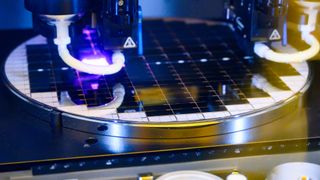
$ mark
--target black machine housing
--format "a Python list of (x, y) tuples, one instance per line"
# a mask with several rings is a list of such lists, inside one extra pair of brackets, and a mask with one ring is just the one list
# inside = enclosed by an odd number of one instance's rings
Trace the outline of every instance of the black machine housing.
[(287, 16), (289, 8), (289, 4), (288, 0), (229, 0), (227, 7), (227, 19), (231, 21), (234, 25), (235, 32), (238, 32), (239, 41), (247, 52), (252, 53), (253, 51), (253, 46), (255, 42), (264, 42), (269, 43), (277, 41), (281, 41), (283, 45), (287, 45)]
[[(49, 20), (45, 18), (45, 15), (70, 15), (72, 14), (77, 15), (70, 29), (71, 31), (71, 39), (77, 39), (73, 37), (81, 37), (82, 30), (84, 28), (97, 30), (99, 42), (96, 42), (105, 50), (113, 50), (136, 49), (138, 42), (138, 26), (141, 21), (141, 10), (138, 3), (138, 0), (25, 0), (25, 7), (33, 13), (33, 19), (34, 29), (41, 34), (51, 39), (55, 38), (55, 27), (50, 24)], [(129, 37), (131, 39), (135, 42), (129, 42), (132, 46), (124, 46)]]
[[(73, 24), (74, 31), (73, 36), (78, 36), (77, 30), (90, 26), (89, 27), (97, 29), (101, 46), (106, 50), (121, 50), (135, 48), (143, 45), (139, 37), (142, 36), (142, 15), (138, 0), (25, 0), (25, 7), (33, 13), (34, 23), (34, 28), (47, 37), (55, 38), (54, 27), (48, 25), (48, 23), (42, 20), (41, 15), (56, 15), (77, 14), (79, 18)], [(232, 22), (239, 37), (239, 41), (247, 52), (253, 53), (253, 46), (255, 42), (267, 42), (281, 41), (283, 45), (287, 45), (287, 21), (289, 6), (289, 0), (225, 0), (226, 20)], [(124, 47), (129, 37), (134, 41), (135, 46)], [(297, 17), (294, 19), (301, 19), (301, 17)]]

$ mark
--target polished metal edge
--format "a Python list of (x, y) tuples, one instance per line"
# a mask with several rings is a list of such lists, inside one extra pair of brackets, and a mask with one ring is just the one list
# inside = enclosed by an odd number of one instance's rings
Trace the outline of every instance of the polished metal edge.
[[(256, 111), (253, 113), (244, 113), (239, 115), (222, 118), (197, 121), (181, 122), (157, 123), (147, 122), (149, 123), (119, 120), (108, 120), (100, 118), (89, 118), (77, 115), (66, 113), (42, 103), (34, 100), (24, 95), (12, 85), (6, 76), (4, 68), (6, 62), (1, 66), (2, 74), (2, 79), (7, 87), (18, 99), (23, 100), (26, 105), (34, 106), (47, 112), (45, 116), (41, 116), (36, 112), (29, 112), (39, 118), (50, 117), (50, 113), (60, 114), (63, 129), (66, 128), (98, 135), (110, 136), (117, 137), (136, 138), (151, 139), (155, 138), (168, 139), (191, 138), (212, 136), (217, 135), (240, 131), (266, 124), (279, 119), (289, 113), (298, 108), (303, 93), (307, 90), (310, 85), (310, 79), (312, 78), (310, 70), (308, 80), (302, 90), (285, 101), (281, 101), (271, 107), (267, 107)], [(105, 131), (98, 130), (100, 126), (105, 126)], [(167, 21), (175, 20), (179, 20), (179, 18), (175, 18), (171, 19), (167, 19)], [(202, 21), (190, 20), (190, 23), (195, 22), (200, 22)], [(228, 25), (225, 23), (218, 22), (212, 24), (223, 24)], [(52, 119), (44, 119), (42, 120), (50, 122)], [(32, 109), (34, 108), (26, 108), (27, 111)]]

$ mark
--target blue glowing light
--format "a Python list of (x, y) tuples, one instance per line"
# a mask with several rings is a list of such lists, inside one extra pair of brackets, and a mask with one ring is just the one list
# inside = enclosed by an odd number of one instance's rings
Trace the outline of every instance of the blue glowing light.
[(61, 70), (65, 71), (69, 69), (68, 67), (62, 67)]
[(255, 58), (252, 56), (244, 56), (244, 59), (249, 60)]
[(138, 12), (139, 14), (138, 29), (138, 43), (139, 43), (138, 47), (138, 51), (139, 55), (143, 55), (144, 51), (143, 46), (143, 23), (142, 19), (143, 19), (142, 9), (140, 7)]

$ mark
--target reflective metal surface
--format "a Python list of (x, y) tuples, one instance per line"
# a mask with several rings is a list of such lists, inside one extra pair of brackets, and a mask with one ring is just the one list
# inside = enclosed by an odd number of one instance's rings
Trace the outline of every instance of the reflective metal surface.
[[(316, 62), (311, 63), (314, 74), (311, 86), (300, 102), (298, 108), (280, 119), (265, 124), (258, 127), (230, 133), (207, 137), (197, 138), (165, 139), (144, 139), (122, 138), (103, 136), (97, 134), (78, 131), (73, 130), (69, 128), (56, 128), (58, 125), (51, 124), (23, 111), (22, 104), (17, 105), (14, 101), (15, 98), (12, 93), (7, 91), (3, 83), (0, 83), (0, 97), (1, 101), (0, 106), (0, 140), (1, 144), (0, 153), (0, 167), (1, 171), (11, 170), (28, 169), (38, 164), (65, 160), (79, 159), (80, 160), (90, 159), (96, 157), (114, 157), (123, 153), (125, 157), (130, 157), (130, 153), (147, 154), (162, 151), (170, 151), (184, 149), (200, 149), (206, 147), (224, 147), (223, 151), (229, 147), (235, 148), (240, 145), (247, 146), (251, 144), (266, 144), (274, 142), (285, 145), (289, 142), (294, 141), (301, 142), (298, 148), (293, 145), (281, 152), (290, 152), (290, 149), (297, 149), (297, 151), (307, 151), (317, 149), (317, 143), (311, 143), (312, 147), (308, 145), (311, 140), (319, 140), (320, 134), (320, 100), (319, 95), (320, 71), (320, 64)], [(6, 31), (0, 34), (1, 38), (9, 43), (1, 51), (1, 61), (3, 62), (10, 50), (15, 48), (19, 44), (27, 37), (32, 37), (31, 31), (20, 31), (16, 32)], [(40, 114), (46, 117), (50, 117), (50, 113)], [(6, 41), (6, 37), (14, 37), (11, 39)], [(252, 151), (246, 155), (255, 154)]]
[[(211, 136), (240, 131), (262, 125), (277, 120), (297, 108), (301, 95), (308, 86), (308, 79), (309, 71), (307, 65), (301, 64), (273, 64), (244, 54), (236, 43), (233, 30), (225, 24), (210, 21), (175, 19), (151, 20), (145, 22), (144, 35), (144, 56), (138, 56), (127, 52), (128, 61), (125, 70), (114, 76), (96, 76), (80, 73), (66, 67), (58, 57), (54, 46), (48, 45), (45, 39), (35, 38), (20, 46), (10, 55), (6, 64), (4, 77), (9, 88), (17, 97), (17, 103), (23, 105), (31, 114), (60, 128), (66, 128), (89, 133), (118, 137), (139, 138), (147, 139), (156, 138), (190, 138)], [(78, 44), (74, 49), (81, 49), (75, 52), (81, 59), (97, 52), (97, 45), (91, 40), (96, 39), (95, 33), (85, 29), (83, 40), (79, 37)], [(125, 92), (125, 96), (117, 109), (104, 109), (103, 105), (112, 100), (111, 92), (116, 83), (121, 83)], [(96, 64), (96, 58), (89, 61)], [(105, 111), (111, 111), (108, 115)]]

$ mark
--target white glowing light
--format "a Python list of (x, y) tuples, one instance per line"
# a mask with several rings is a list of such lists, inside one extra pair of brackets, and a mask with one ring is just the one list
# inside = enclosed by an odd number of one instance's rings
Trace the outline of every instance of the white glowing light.
[(225, 57), (221, 59), (224, 61), (228, 61), (231, 60), (229, 57)]
[(106, 59), (106, 58), (101, 57), (103, 58), (90, 59), (86, 59), (88, 58), (83, 59), (82, 62), (89, 65), (104, 66), (108, 66), (109, 64)]

